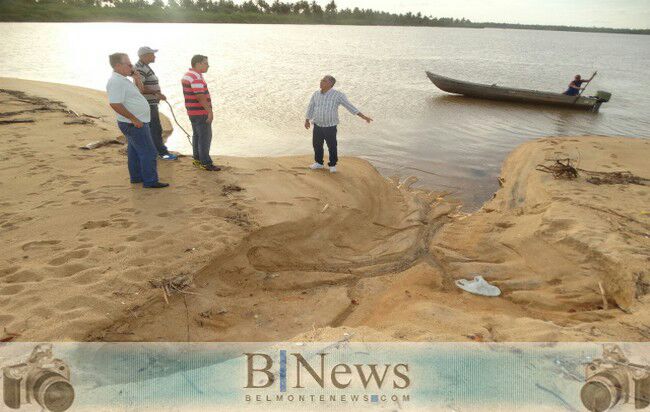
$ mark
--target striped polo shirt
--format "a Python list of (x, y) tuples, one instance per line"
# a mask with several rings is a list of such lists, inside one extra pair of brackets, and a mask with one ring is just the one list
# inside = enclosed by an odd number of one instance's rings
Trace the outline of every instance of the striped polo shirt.
[(306, 119), (312, 120), (314, 124), (320, 127), (328, 127), (335, 126), (339, 123), (338, 110), (339, 105), (343, 105), (349, 112), (355, 115), (360, 111), (352, 105), (345, 94), (335, 89), (331, 89), (324, 93), (319, 90), (314, 93), (311, 98), (306, 115)]
[[(138, 61), (135, 65), (135, 69), (139, 72), (142, 78), (143, 85), (149, 90), (159, 93), (161, 91), (158, 78), (148, 64)], [(150, 93), (143, 93), (143, 95), (147, 100), (150, 105), (154, 105), (159, 103), (160, 99), (155, 96), (157, 95)]]
[(207, 101), (211, 106), (211, 99), (207, 84), (201, 74), (190, 68), (181, 80), (186, 108), (189, 116), (197, 116), (208, 115), (208, 111), (204, 109), (197, 99), (197, 95), (204, 94), (202, 95), (207, 95)]

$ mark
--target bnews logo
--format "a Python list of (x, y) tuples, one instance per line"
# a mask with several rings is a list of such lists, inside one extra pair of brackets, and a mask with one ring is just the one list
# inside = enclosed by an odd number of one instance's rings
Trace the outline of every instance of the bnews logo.
[[(287, 388), (298, 389), (304, 389), (308, 386), (323, 389), (340, 389), (405, 390), (410, 388), (409, 365), (405, 363), (390, 364), (366, 363), (334, 363), (328, 357), (329, 353), (319, 353), (316, 359), (310, 362), (301, 353), (289, 353), (285, 350), (280, 350), (276, 359), (266, 353), (245, 353), (247, 360), (247, 383), (244, 389), (263, 389), (277, 385), (280, 392), (286, 392)], [(279, 361), (279, 368), (273, 368)]]

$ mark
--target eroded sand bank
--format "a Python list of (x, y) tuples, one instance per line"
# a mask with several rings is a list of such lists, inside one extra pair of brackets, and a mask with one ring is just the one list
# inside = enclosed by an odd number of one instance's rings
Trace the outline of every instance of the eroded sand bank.
[[(69, 86), (0, 79), (0, 87), (63, 102), (59, 105), (0, 92), (0, 120), (32, 119), (36, 122), (0, 125), (2, 143), (0, 237), (0, 334), (15, 340), (214, 341), (338, 340), (346, 333), (359, 340), (646, 340), (650, 336), (648, 307), (649, 189), (643, 185), (593, 185), (581, 177), (573, 181), (556, 180), (534, 168), (546, 158), (579, 154), (581, 168), (604, 171), (625, 170), (650, 178), (648, 140), (593, 137), (544, 139), (524, 144), (511, 154), (503, 168), (504, 187), (478, 212), (469, 216), (457, 213), (457, 204), (434, 193), (414, 190), (379, 175), (367, 161), (343, 157), (339, 174), (306, 170), (311, 156), (271, 158), (215, 158), (226, 167), (219, 174), (194, 169), (188, 157), (176, 162), (159, 162), (159, 174), (172, 188), (151, 191), (129, 184), (122, 146), (112, 145), (85, 152), (78, 147), (90, 142), (119, 136), (103, 93)], [(504, 291), (500, 298), (473, 296), (454, 287), (455, 279), (481, 274)], [(93, 123), (63, 125), (81, 118)], [(606, 310), (598, 282), (605, 288)]]

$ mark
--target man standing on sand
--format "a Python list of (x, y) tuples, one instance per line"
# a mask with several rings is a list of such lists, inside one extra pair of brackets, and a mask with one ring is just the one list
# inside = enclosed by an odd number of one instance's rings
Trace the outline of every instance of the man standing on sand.
[(192, 139), (194, 165), (206, 171), (218, 171), (222, 169), (214, 165), (209, 155), (212, 137), (212, 129), (211, 124), (213, 120), (213, 113), (211, 100), (207, 85), (203, 77), (203, 73), (207, 72), (209, 66), (207, 56), (201, 55), (194, 55), (191, 60), (191, 67), (181, 80), (183, 91), (186, 109), (192, 125), (193, 134)]
[(158, 50), (145, 46), (139, 48), (138, 53), (139, 60), (134, 67), (140, 75), (142, 80), (141, 84), (136, 84), (149, 103), (151, 116), (150, 127), (151, 136), (159, 157), (163, 160), (176, 160), (177, 156), (169, 152), (162, 139), (162, 128), (159, 115), (158, 105), (161, 100), (166, 100), (166, 97), (161, 91), (158, 78), (150, 66), (156, 59), (155, 54)]
[(147, 101), (136, 86), (125, 76), (132, 76), (136, 84), (141, 82), (138, 72), (133, 67), (127, 54), (123, 53), (115, 53), (109, 56), (109, 63), (113, 69), (113, 73), (106, 86), (110, 106), (117, 114), (118, 126), (127, 139), (128, 169), (132, 183), (142, 183), (145, 188), (163, 188), (170, 185), (158, 181), (156, 158), (157, 153), (151, 138), (149, 127), (150, 117), (150, 109)]
[(308, 106), (305, 123), (305, 128), (310, 129), (310, 122), (314, 123), (313, 135), (312, 139), (315, 156), (315, 162), (309, 167), (313, 170), (324, 168), (324, 157), (323, 142), (327, 143), (329, 158), (328, 166), (331, 173), (335, 173), (338, 159), (337, 152), (337, 126), (339, 122), (338, 113), (338, 109), (339, 105), (343, 105), (349, 112), (362, 118), (369, 124), (372, 119), (364, 115), (349, 102), (345, 94), (337, 90), (332, 89), (337, 80), (331, 75), (325, 75), (320, 82), (320, 90), (316, 91), (312, 96)]

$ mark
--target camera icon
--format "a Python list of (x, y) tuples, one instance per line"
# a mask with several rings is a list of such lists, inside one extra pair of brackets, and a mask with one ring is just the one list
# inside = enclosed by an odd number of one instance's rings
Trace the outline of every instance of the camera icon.
[(586, 381), (581, 390), (581, 399), (583, 404), (590, 412), (604, 412), (613, 408), (618, 404), (633, 404), (635, 409), (644, 409), (650, 405), (650, 366), (631, 363), (618, 345), (604, 345), (602, 359), (597, 359), (586, 365), (585, 373)]
[(18, 409), (24, 404), (35, 402), (48, 412), (63, 412), (70, 408), (74, 401), (75, 393), (70, 381), (70, 369), (64, 361), (53, 357), (51, 344), (40, 344), (35, 347), (26, 362), (8, 366), (3, 368), (3, 382), (4, 402), (7, 407), (14, 409)]

